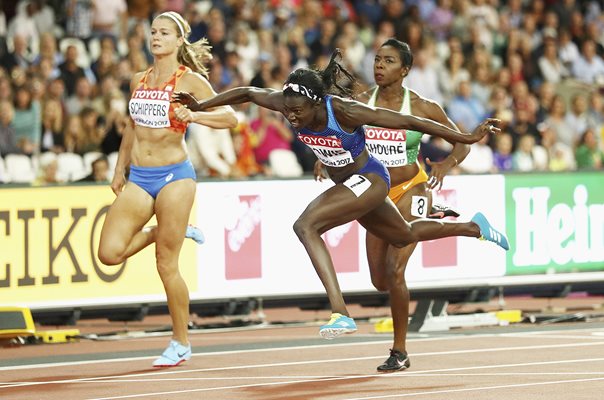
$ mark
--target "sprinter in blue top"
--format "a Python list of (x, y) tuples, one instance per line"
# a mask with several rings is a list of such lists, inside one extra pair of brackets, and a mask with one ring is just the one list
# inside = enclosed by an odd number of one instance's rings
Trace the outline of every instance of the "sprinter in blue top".
[[(356, 323), (349, 316), (337, 279), (332, 260), (321, 235), (332, 228), (356, 220), (368, 231), (398, 248), (414, 242), (453, 236), (466, 236), (491, 240), (507, 250), (509, 246), (504, 235), (492, 228), (486, 220), (478, 222), (451, 222), (423, 219), (408, 223), (388, 196), (390, 179), (387, 169), (368, 152), (365, 146), (365, 125), (418, 131), (443, 138), (448, 141), (470, 144), (478, 141), (488, 133), (498, 133), (497, 120), (487, 119), (471, 133), (464, 134), (427, 119), (401, 114), (387, 109), (371, 107), (350, 99), (350, 91), (337, 82), (337, 78), (355, 79), (336, 61), (341, 55), (336, 49), (325, 70), (297, 69), (288, 76), (282, 90), (252, 87), (233, 88), (204, 101), (198, 101), (190, 94), (183, 92), (175, 93), (173, 99), (195, 112), (219, 106), (250, 102), (282, 113), (296, 131), (299, 139), (309, 146), (325, 166), (330, 177), (335, 184), (313, 200), (295, 222), (293, 228), (306, 250), (314, 267), (326, 290), (332, 310), (332, 316), (327, 324), (320, 327), (320, 335), (328, 340), (356, 330)], [(340, 97), (328, 93), (341, 93)]]

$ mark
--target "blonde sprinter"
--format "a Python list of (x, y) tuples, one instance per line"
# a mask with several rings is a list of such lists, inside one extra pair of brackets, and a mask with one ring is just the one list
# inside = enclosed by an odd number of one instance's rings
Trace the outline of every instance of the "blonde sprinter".
[[(150, 47), (155, 60), (149, 69), (135, 74), (131, 82), (131, 98), (129, 103), (130, 121), (124, 133), (111, 187), (117, 197), (108, 212), (102, 230), (98, 253), (100, 261), (109, 265), (122, 264), (126, 259), (152, 243), (156, 244), (156, 267), (164, 286), (173, 327), (173, 338), (164, 353), (152, 364), (157, 367), (176, 366), (192, 357), (187, 332), (189, 313), (189, 297), (187, 287), (179, 271), (178, 260), (184, 237), (190, 237), (199, 243), (204, 241), (200, 231), (187, 225), (195, 194), (196, 176), (186, 150), (184, 135), (188, 123), (193, 122), (216, 128), (230, 128), (236, 126), (237, 121), (231, 107), (219, 107), (203, 112), (193, 112), (179, 104), (170, 102), (173, 91), (188, 91), (203, 99), (215, 96), (214, 91), (207, 80), (207, 71), (203, 63), (212, 58), (205, 40), (190, 44), (187, 39), (191, 26), (176, 12), (166, 12), (156, 17), (152, 23)], [(154, 214), (157, 220), (157, 226), (144, 227)], [(128, 181), (125, 175), (129, 167)]]

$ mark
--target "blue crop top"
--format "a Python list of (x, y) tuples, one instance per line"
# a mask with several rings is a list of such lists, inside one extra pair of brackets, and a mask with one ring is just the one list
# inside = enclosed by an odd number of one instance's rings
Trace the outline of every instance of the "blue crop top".
[(322, 132), (314, 132), (306, 128), (302, 128), (297, 134), (298, 139), (311, 148), (316, 156), (324, 165), (332, 167), (341, 167), (353, 163), (355, 158), (365, 149), (365, 131), (362, 125), (356, 128), (354, 132), (350, 133), (344, 131), (340, 126), (335, 117), (332, 105), (332, 96), (325, 96), (325, 101), (328, 120), (326, 129)]

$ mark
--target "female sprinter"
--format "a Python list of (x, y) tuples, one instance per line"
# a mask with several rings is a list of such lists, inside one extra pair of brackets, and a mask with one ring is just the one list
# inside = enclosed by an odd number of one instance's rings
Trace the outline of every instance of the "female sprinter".
[(336, 82), (336, 75), (341, 72), (351, 79), (350, 75), (336, 60), (340, 53), (336, 49), (326, 69), (320, 71), (303, 68), (296, 70), (289, 75), (282, 90), (247, 87), (234, 88), (205, 101), (198, 101), (188, 93), (176, 93), (174, 99), (193, 110), (198, 111), (222, 105), (250, 102), (282, 113), (296, 131), (298, 139), (307, 144), (326, 167), (330, 177), (335, 184), (312, 201), (296, 221), (293, 228), (306, 250), (316, 271), (324, 286), (332, 309), (331, 320), (320, 328), (320, 335), (328, 340), (356, 330), (356, 323), (349, 316), (337, 279), (332, 261), (321, 235), (334, 227), (356, 220), (368, 231), (399, 249), (415, 242), (453, 236), (465, 236), (488, 239), (507, 249), (508, 245), (506, 237), (492, 228), (486, 219), (463, 223), (422, 219), (411, 223), (407, 222), (387, 195), (390, 188), (390, 177), (385, 166), (368, 153), (365, 144), (365, 125), (421, 131), (450, 141), (471, 144), (490, 132), (497, 133), (496, 120), (486, 120), (470, 134), (463, 134), (433, 121), (380, 108), (374, 108), (357, 101), (326, 94), (338, 89), (344, 96), (349, 96), (348, 91)]
[[(131, 120), (124, 133), (111, 187), (117, 197), (108, 212), (102, 229), (98, 253), (100, 261), (108, 265), (118, 264), (152, 243), (156, 244), (156, 266), (165, 289), (173, 328), (173, 338), (164, 353), (152, 364), (156, 367), (177, 366), (191, 357), (191, 348), (188, 338), (189, 300), (187, 287), (179, 271), (178, 263), (179, 253), (186, 235), (199, 242), (203, 240), (200, 231), (187, 225), (196, 190), (196, 176), (186, 151), (184, 135), (188, 122), (196, 122), (215, 128), (228, 128), (236, 126), (237, 120), (231, 107), (221, 107), (212, 111), (195, 113), (182, 106), (171, 104), (172, 92), (186, 90), (202, 98), (212, 97), (215, 93), (206, 79), (207, 72), (203, 65), (211, 56), (205, 40), (190, 44), (187, 39), (191, 26), (176, 12), (165, 12), (154, 18), (151, 29), (151, 50), (154, 57), (153, 65), (146, 71), (135, 74), (131, 82), (132, 95), (129, 104)], [(157, 226), (143, 228), (154, 214), (157, 220)], [(130, 170), (127, 185), (125, 175), (128, 165)]]

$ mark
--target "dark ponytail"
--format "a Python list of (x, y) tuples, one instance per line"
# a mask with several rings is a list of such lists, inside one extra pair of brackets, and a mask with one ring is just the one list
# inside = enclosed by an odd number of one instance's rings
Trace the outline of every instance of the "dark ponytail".
[[(342, 57), (340, 49), (338, 47), (332, 54), (328, 64), (323, 71), (320, 72), (322, 80), (326, 89), (326, 93), (339, 95), (344, 97), (348, 97), (352, 96), (352, 90), (350, 87), (355, 81), (354, 76), (341, 65), (339, 61)], [(346, 85), (342, 85), (342, 77), (340, 72), (345, 76), (345, 80), (347, 80)]]
[[(294, 71), (290, 74), (284, 84), (283, 91), (284, 95), (302, 95), (314, 100), (320, 101), (325, 95), (332, 94), (344, 97), (350, 97), (352, 94), (351, 86), (356, 82), (354, 76), (341, 65), (338, 60), (341, 59), (341, 53), (338, 48), (333, 52), (328, 64), (324, 70), (317, 70), (306, 68), (301, 68)], [(343, 84), (342, 80), (347, 81)]]

